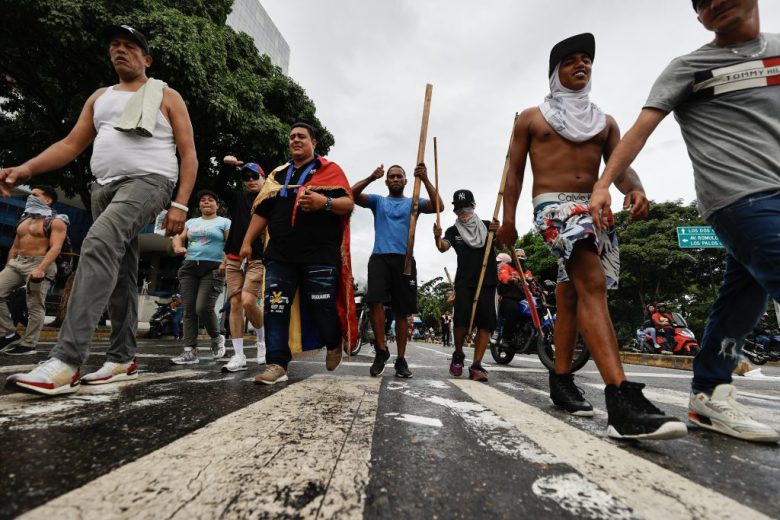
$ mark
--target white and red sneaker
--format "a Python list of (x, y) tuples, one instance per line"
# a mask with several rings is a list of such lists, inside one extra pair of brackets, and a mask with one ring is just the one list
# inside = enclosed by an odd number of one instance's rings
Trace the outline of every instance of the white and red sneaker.
[(85, 384), (92, 385), (106, 384), (110, 383), (137, 379), (138, 375), (138, 367), (134, 358), (131, 362), (127, 363), (105, 362), (102, 367), (98, 370), (82, 377), (81, 382)]
[(8, 378), (8, 383), (15, 384), (18, 388), (46, 395), (57, 395), (78, 392), (81, 378), (79, 370), (56, 358), (50, 358), (28, 373), (14, 374)]

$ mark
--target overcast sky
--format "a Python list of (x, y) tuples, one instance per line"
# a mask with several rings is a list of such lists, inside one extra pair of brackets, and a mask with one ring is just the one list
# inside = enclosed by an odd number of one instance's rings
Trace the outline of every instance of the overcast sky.
[[(289, 75), (304, 87), (317, 106), (318, 117), (336, 137), (328, 158), (340, 164), (352, 184), (370, 174), (377, 165), (401, 164), (411, 173), (416, 158), (425, 84), (434, 84), (426, 160), (433, 181), (433, 136), (438, 137), (440, 188), (445, 205), (441, 220), (445, 229), (455, 221), (450, 205), (454, 190), (465, 187), (475, 193), (478, 215), (489, 220), (494, 210), (514, 113), (542, 102), (549, 89), (546, 75), (550, 49), (561, 39), (583, 32), (594, 32), (596, 42), (591, 99), (615, 118), (624, 133), (635, 120), (655, 79), (672, 58), (695, 49), (713, 38), (698, 22), (689, 0), (380, 0), (260, 0), (291, 47)], [(651, 200), (695, 199), (691, 166), (676, 121), (667, 116), (634, 164)], [(454, 250), (441, 255), (435, 248), (432, 233), (435, 216), (422, 215), (418, 222), (415, 251), (419, 283), (442, 275), (446, 265), (454, 277), (456, 262)], [(357, 207), (352, 219), (352, 258), (355, 278), (363, 282), (374, 236), (371, 211)], [(520, 235), (531, 229), (530, 166), (518, 207), (517, 223)], [(780, 1), (760, 0), (763, 31), (780, 32)], [(376, 181), (365, 193), (387, 194), (384, 182)], [(619, 210), (623, 197), (613, 188), (613, 209)], [(408, 183), (407, 196), (412, 194), (412, 182)]]

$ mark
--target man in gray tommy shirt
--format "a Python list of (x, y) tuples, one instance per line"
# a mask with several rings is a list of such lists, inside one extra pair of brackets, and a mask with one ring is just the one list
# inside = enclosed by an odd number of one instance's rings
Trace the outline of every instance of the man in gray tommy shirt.
[(684, 56), (674, 59), (657, 80), (638, 119), (612, 154), (603, 175), (594, 187), (591, 208), (594, 220), (600, 224), (601, 212), (610, 206), (609, 185), (631, 164), (661, 120), (672, 110), (681, 128), (692, 163), (700, 213), (714, 229), (726, 249), (726, 268), (723, 283), (709, 316), (700, 352), (695, 359), (688, 419), (696, 425), (745, 440), (776, 442), (780, 437), (771, 427), (753, 419), (735, 401), (736, 392), (731, 379), (743, 340), (767, 308), (767, 294), (780, 301), (780, 172), (780, 35), (760, 32), (758, 0), (691, 0), (699, 19), (705, 28), (715, 33), (714, 41)]

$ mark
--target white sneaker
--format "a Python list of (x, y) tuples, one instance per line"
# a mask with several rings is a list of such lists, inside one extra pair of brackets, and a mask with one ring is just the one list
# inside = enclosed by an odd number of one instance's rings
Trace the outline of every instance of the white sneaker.
[(133, 360), (128, 363), (105, 362), (102, 367), (98, 370), (82, 377), (81, 382), (85, 384), (93, 384), (91, 385), (106, 384), (121, 381), (138, 379), (138, 367), (136, 361)]
[(199, 359), (196, 352), (189, 350), (190, 351), (185, 350), (182, 354), (176, 357), (171, 358), (171, 362), (178, 365), (193, 364), (199, 364)]
[(56, 358), (51, 358), (39, 364), (35, 369), (27, 373), (15, 374), (8, 377), (7, 382), (13, 383), (20, 388), (47, 395), (56, 395), (77, 392), (80, 385), (80, 371)]
[(257, 362), (259, 365), (266, 364), (266, 347), (264, 341), (257, 341)]
[(211, 347), (214, 359), (224, 358), (226, 353), (225, 336), (220, 334), (217, 338), (213, 339), (212, 342)]
[(692, 393), (690, 397), (688, 417), (691, 422), (701, 427), (729, 435), (744, 440), (764, 442), (776, 442), (780, 439), (780, 435), (772, 428), (751, 418), (748, 409), (736, 401), (736, 388), (729, 384), (721, 384), (716, 387), (710, 397), (703, 393)]
[(222, 367), (222, 372), (235, 372), (240, 371), (247, 370), (246, 361), (246, 357), (243, 355), (233, 355), (225, 366)]

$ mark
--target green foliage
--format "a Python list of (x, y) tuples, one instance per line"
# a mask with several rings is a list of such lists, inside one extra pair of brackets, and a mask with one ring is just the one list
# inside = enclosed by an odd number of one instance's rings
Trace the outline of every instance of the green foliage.
[[(620, 245), (621, 270), (619, 289), (608, 294), (610, 312), (620, 343), (626, 343), (643, 319), (643, 310), (646, 304), (666, 301), (672, 310), (680, 311), (687, 319), (692, 330), (701, 339), (708, 313), (722, 280), (724, 263), (724, 249), (682, 249), (678, 247), (676, 229), (680, 226), (701, 226), (707, 224), (698, 215), (694, 202), (685, 206), (681, 201), (652, 203), (648, 217), (645, 221), (627, 222), (628, 212), (616, 213), (616, 223)], [(517, 246), (524, 249), (528, 258), (525, 266), (541, 279), (557, 280), (557, 263), (537, 232), (531, 231), (518, 239)]]
[[(243, 158), (255, 158), (267, 171), (282, 163), (287, 155), (287, 130), (293, 121), (302, 120), (312, 124), (319, 134), (318, 153), (326, 154), (335, 141), (316, 116), (316, 109), (304, 90), (256, 50), (250, 37), (224, 25), (233, 0), (138, 0), (132, 3), (109, 0), (0, 0), (0, 118), (0, 164), (19, 164), (65, 136), (73, 126), (87, 97), (99, 87), (117, 83), (116, 77), (107, 58), (107, 43), (102, 38), (102, 29), (110, 24), (127, 23), (141, 30), (148, 39), (153, 62), (147, 74), (161, 79), (181, 93), (187, 104), (194, 128), (199, 167), (198, 187), (206, 187), (217, 170), (214, 159), (232, 153)], [(73, 163), (41, 180), (60, 186), (69, 194), (80, 193), (85, 198), (90, 180), (88, 150)]]
[(440, 319), (443, 313), (447, 310), (452, 310), (452, 304), (448, 303), (447, 299), (453, 289), (452, 285), (441, 277), (436, 277), (422, 284), (418, 290), (418, 308), (425, 328), (431, 327), (440, 332)]
[(697, 338), (701, 339), (707, 315), (722, 280), (725, 254), (723, 249), (680, 249), (677, 242), (676, 228), (680, 226), (699, 226), (707, 224), (699, 217), (694, 203), (685, 205), (681, 201), (653, 203), (647, 220), (629, 223), (627, 211), (616, 214), (616, 223), (620, 244), (621, 272), (620, 287), (610, 298), (610, 309), (619, 338), (629, 338), (642, 319), (642, 310), (646, 304), (666, 301), (672, 310), (679, 310), (686, 317)]

